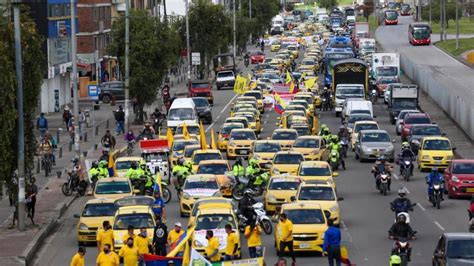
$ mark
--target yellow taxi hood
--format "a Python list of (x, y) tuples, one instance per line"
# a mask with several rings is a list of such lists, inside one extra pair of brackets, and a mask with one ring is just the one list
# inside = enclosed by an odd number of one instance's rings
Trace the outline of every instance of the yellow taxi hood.
[(449, 156), (454, 156), (453, 151), (451, 150), (420, 150), (420, 158), (427, 155), (431, 157), (439, 157), (444, 156), (442, 157)]
[(296, 173), (299, 166), (298, 164), (273, 164), (272, 171), (274, 170), (274, 169), (279, 171), (280, 172), (292, 173)]
[(292, 150), (295, 151), (302, 153), (303, 155), (307, 155), (312, 153), (316, 154), (319, 153), (320, 149), (321, 148), (311, 148), (297, 147), (293, 147)]
[(229, 142), (232, 142), (236, 144), (237, 145), (239, 145), (250, 146), (251, 144), (254, 140), (229, 140)]
[(297, 190), (267, 190), (267, 196), (270, 195), (275, 196), (273, 197), (278, 198), (285, 199), (286, 202), (290, 202), (289, 201), (292, 196), (296, 196)]
[(259, 157), (259, 160), (272, 160), (275, 154), (275, 152), (257, 152), (253, 154), (256, 155)]
[[(308, 234), (319, 233), (317, 234), (323, 233), (327, 230), (328, 226), (325, 224), (294, 224), (293, 227), (293, 235), (298, 234)], [(323, 237), (321, 236), (320, 236), (321, 238)]]
[(103, 222), (105, 221), (109, 221), (111, 225), (112, 223), (113, 225), (114, 216), (105, 216), (87, 217), (82, 217), (82, 215), (78, 223), (82, 223), (84, 224), (89, 228), (100, 228), (103, 226)]

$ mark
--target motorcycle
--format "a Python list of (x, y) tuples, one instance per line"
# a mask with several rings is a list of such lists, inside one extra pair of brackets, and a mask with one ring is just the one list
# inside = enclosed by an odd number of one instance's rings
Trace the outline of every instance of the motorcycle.
[(390, 177), (387, 173), (383, 172), (377, 176), (377, 188), (381, 194), (382, 194), (385, 196), (387, 195), (388, 187), (388, 183), (390, 179)]
[(409, 260), (411, 251), (410, 250), (411, 248), (409, 244), (409, 239), (407, 238), (400, 237), (395, 239), (395, 247), (393, 251), (394, 254), (398, 255), (401, 259), (401, 266), (405, 266), (408, 265)]
[(339, 155), (337, 151), (336, 150), (332, 150), (330, 153), (328, 160), (329, 160), (331, 167), (332, 171), (337, 171), (340, 163)]
[(416, 203), (413, 203), (410, 209), (409, 205), (408, 207), (407, 205), (403, 206), (394, 206), (393, 202), (390, 203), (391, 207), (391, 209), (394, 213), (395, 211), (395, 222), (397, 222), (400, 215), (405, 215), (406, 219), (406, 223), (409, 224), (410, 222), (410, 218), (409, 211), (413, 212), (414, 211), (413, 207), (416, 206)]
[(250, 62), (249, 59), (250, 58), (246, 58), (245, 57), (244, 62), (245, 67), (248, 67)]
[(377, 102), (378, 98), (377, 90), (376, 89), (372, 89), (370, 94), (372, 103), (375, 104)]
[(136, 142), (132, 141), (128, 141), (127, 144), (127, 156), (129, 157), (133, 154), (134, 144)]
[(68, 172), (68, 178), (67, 182), (64, 183), (61, 188), (62, 189), (62, 193), (66, 196), (71, 196), (74, 191), (76, 191), (80, 196), (84, 196), (86, 192), (88, 184), (85, 180), (79, 180), (79, 175), (76, 169), (72, 171)]
[(343, 158), (347, 158), (347, 152), (349, 145), (349, 143), (348, 138), (344, 137), (343, 137), (340, 142), (341, 146), (341, 155)]
[[(266, 184), (263, 184), (259, 186), (254, 186), (253, 183), (255, 179), (248, 176), (236, 176), (238, 177), (233, 177), (232, 186), (232, 198), (238, 201), (243, 198), (244, 191), (247, 189), (251, 189), (253, 195), (257, 197), (263, 195), (264, 189)], [(265, 171), (262, 175), (268, 175)]]
[[(258, 202), (254, 204), (253, 203), (252, 208), (256, 217), (256, 222), (261, 226), (263, 230), (267, 235), (271, 235), (273, 231), (272, 224), (270, 217), (268, 217), (264, 209), (264, 207), (263, 203), (259, 202)], [(238, 216), (239, 222), (239, 227), (241, 232), (243, 233), (248, 222), (248, 219), (241, 212)]]
[(402, 158), (399, 163), (401, 171), (401, 175), (408, 183), (410, 179), (410, 178), (412, 175), (412, 164), (413, 164), (412, 160), (408, 158), (404, 159)]
[(443, 184), (439, 182), (435, 182), (433, 185), (432, 191), (432, 195), (429, 196), (429, 200), (433, 205), (433, 207), (435, 207), (438, 209), (440, 209), (440, 204), (442, 200), (442, 196)]

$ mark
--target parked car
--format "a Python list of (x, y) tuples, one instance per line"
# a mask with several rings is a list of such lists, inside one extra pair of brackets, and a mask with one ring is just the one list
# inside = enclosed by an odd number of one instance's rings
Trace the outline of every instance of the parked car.
[(443, 233), (439, 240), (434, 252), (432, 260), (432, 266), (451, 266), (474, 265), (474, 258), (473, 254), (474, 246), (474, 233), (463, 233)]
[(195, 108), (200, 120), (202, 120), (209, 124), (211, 124), (213, 119), (212, 116), (212, 108), (207, 99), (208, 98), (202, 97), (193, 97), (194, 105), (195, 103)]
[(355, 158), (362, 162), (366, 160), (375, 160), (381, 156), (385, 156), (390, 162), (394, 162), (394, 147), (392, 143), (391, 139), (387, 131), (383, 130), (363, 130), (359, 132), (358, 140), (356, 140), (355, 149)]
[(448, 193), (449, 198), (456, 197), (464, 197), (466, 196), (471, 197), (474, 193), (474, 160), (453, 160), (450, 165), (445, 171), (444, 173), (446, 185), (446, 189)]
[(105, 82), (100, 85), (99, 101), (101, 101), (106, 104), (110, 103), (113, 98), (115, 101), (120, 100), (124, 100), (125, 98), (125, 86), (123, 82), (117, 81), (113, 81), (111, 82)]
[(253, 53), (250, 55), (250, 63), (252, 64), (263, 63), (265, 59), (265, 54), (262, 52), (258, 51)]
[(409, 141), (411, 149), (416, 153), (417, 153), (420, 146), (421, 141), (424, 137), (431, 136), (439, 136), (443, 135), (438, 125), (432, 124), (417, 124), (412, 126), (407, 137), (408, 142)]

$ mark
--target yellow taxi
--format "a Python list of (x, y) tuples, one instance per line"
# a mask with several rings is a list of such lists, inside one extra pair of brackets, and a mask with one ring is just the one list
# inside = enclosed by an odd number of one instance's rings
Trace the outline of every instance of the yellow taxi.
[(115, 252), (118, 252), (124, 244), (122, 240), (127, 233), (129, 226), (133, 226), (135, 235), (140, 233), (140, 228), (145, 227), (147, 231), (147, 235), (150, 245), (153, 239), (155, 223), (154, 215), (152, 207), (155, 198), (146, 196), (134, 196), (132, 197), (128, 197), (116, 200), (114, 205), (118, 206), (114, 216), (113, 230), (114, 238), (114, 248)]
[(297, 189), (301, 182), (301, 180), (299, 177), (292, 175), (276, 175), (271, 177), (269, 181), (266, 189), (263, 195), (263, 200), (266, 212), (269, 213), (274, 213), (282, 204), (292, 202), (291, 198), (296, 196)]
[[(281, 206), (280, 214), (285, 213), (287, 217), (293, 224), (292, 239), (293, 237), (293, 247), (295, 252), (323, 252), (324, 234), (328, 228), (324, 211), (320, 204), (312, 203), (299, 202), (297, 203), (286, 203)], [(281, 222), (278, 222), (276, 226), (275, 235), (275, 242), (278, 255), (282, 255), (288, 250), (279, 250), (280, 243), (282, 235)]]
[(234, 122), (236, 123), (224, 123), (220, 131), (217, 132), (217, 145), (219, 150), (224, 151), (227, 149), (227, 143), (231, 132), (233, 128), (234, 129), (244, 128), (244, 126), (242, 123), (238, 123)]
[(303, 100), (307, 102), (309, 106), (310, 105), (313, 105), (313, 111), (315, 107), (315, 98), (313, 94), (314, 93), (308, 92), (299, 92), (297, 93), (296, 93), (293, 99), (296, 100)]
[(296, 45), (289, 45), (287, 48), (293, 55), (295, 59), (299, 57), (299, 51)]
[(114, 176), (117, 177), (125, 177), (126, 173), (131, 167), (132, 163), (136, 163), (137, 167), (143, 160), (143, 157), (134, 156), (136, 157), (120, 157), (115, 160), (114, 167)]
[(260, 117), (261, 115), (260, 111), (251, 104), (249, 103), (242, 102), (235, 105), (234, 106), (231, 111), (230, 114), (231, 117), (234, 116), (234, 113), (250, 110), (253, 112), (251, 113), (258, 114)]
[(273, 41), (271, 45), (271, 52), (278, 52), (280, 50), (281, 46), (281, 42), (279, 41)]
[(282, 64), (286, 66), (286, 67), (290, 67), (292, 63), (292, 59), (289, 55), (281, 53), (274, 56), (276, 57), (273, 58), (281, 60)]
[[(224, 123), (224, 124), (231, 123), (239, 123), (243, 125), (243, 128), (249, 128), (249, 123), (247, 119), (248, 118), (242, 117), (227, 117)], [(229, 133), (230, 135), (230, 130)]]
[[(252, 96), (241, 96), (237, 98), (233, 106), (240, 104), (251, 104), (253, 108), (258, 109), (258, 103), (256, 98)], [(233, 107), (232, 108), (233, 110)]]
[(170, 151), (170, 161), (173, 167), (177, 164), (177, 160), (184, 157), (184, 150), (187, 145), (198, 145), (199, 141), (197, 139), (193, 139), (189, 138), (191, 139), (182, 139), (174, 140)]
[(242, 111), (234, 114), (235, 117), (246, 117), (249, 123), (249, 128), (255, 131), (255, 133), (259, 134), (260, 133), (262, 129), (261, 127), (261, 123), (259, 115), (251, 112), (246, 111)]
[(110, 199), (117, 199), (129, 196), (132, 196), (134, 192), (132, 184), (129, 178), (124, 178), (114, 177), (112, 178), (102, 178), (98, 180), (94, 189), (93, 195), (95, 199), (105, 198)]
[(180, 211), (180, 216), (182, 217), (189, 216), (192, 208), (196, 200), (209, 197), (217, 197), (221, 196), (220, 189), (216, 176), (208, 174), (199, 174), (195, 175), (189, 175), (186, 179), (179, 197)]
[(351, 147), (353, 152), (355, 149), (356, 140), (358, 139), (359, 132), (362, 130), (378, 130), (379, 126), (377, 122), (375, 121), (356, 121), (351, 129), (348, 129), (351, 135), (350, 137), (351, 141)]
[(276, 119), (280, 122), (276, 124), (276, 125), (282, 128), (289, 128), (287, 121), (289, 116), (293, 115), (296, 115), (304, 117), (306, 117), (306, 113), (305, 110), (289, 110), (285, 109), (285, 110), (281, 115), (281, 116)]
[(194, 145), (189, 145), (185, 146), (183, 158), (186, 161), (191, 161), (194, 151), (199, 150), (201, 149), (201, 145), (196, 144)]
[(233, 202), (232, 199), (228, 199), (221, 197), (207, 197), (209, 198), (197, 199), (192, 207), (189, 218), (188, 223), (188, 228), (192, 226), (199, 211), (205, 209), (211, 209), (215, 208), (219, 209), (224, 208), (224, 209), (229, 208), (234, 208)]
[(333, 172), (329, 164), (325, 161), (303, 161), (299, 166), (297, 171), (297, 175), (302, 178), (302, 181), (307, 182), (319, 181), (321, 182), (331, 184), (336, 190), (336, 183), (333, 178), (339, 175), (337, 172)]
[(227, 160), (206, 160), (200, 162), (198, 166), (197, 174), (211, 174), (216, 176), (221, 192), (222, 196), (228, 197), (232, 196), (232, 192), (231, 181), (227, 175), (227, 172), (231, 171), (230, 165)]
[(450, 141), (447, 137), (439, 136), (431, 136), (429, 137), (424, 137), (421, 141), (419, 146), (418, 157), (418, 167), (421, 171), (429, 169), (433, 167), (443, 168), (443, 169), (448, 167), (454, 157), (453, 148)]
[(202, 150), (203, 149), (194, 151), (193, 155), (191, 160), (193, 164), (193, 168), (192, 169), (194, 174), (197, 171), (199, 163), (203, 161), (210, 160), (222, 160), (223, 158), (222, 153), (217, 149), (208, 149)]
[(269, 66), (270, 65), (277, 68), (278, 69), (282, 69), (283, 65), (284, 65), (284, 61), (282, 59), (274, 58), (269, 62)]
[(272, 177), (274, 175), (285, 174), (296, 175), (300, 163), (304, 161), (304, 157), (301, 153), (293, 151), (281, 151), (276, 153), (272, 161), (271, 173)]
[(293, 145), (291, 150), (299, 152), (304, 155), (306, 161), (326, 161), (328, 157), (330, 151), (327, 149), (324, 138), (317, 136), (311, 135), (313, 136), (299, 136), (295, 141)]
[(290, 150), (293, 144), (298, 137), (298, 133), (295, 129), (285, 128), (279, 128), (274, 130), (272, 134), (271, 139), (279, 142), (282, 148), (282, 150)]
[(205, 249), (207, 246), (208, 242), (206, 238), (206, 230), (212, 230), (214, 235), (219, 241), (219, 252), (222, 258), (224, 256), (227, 243), (227, 234), (225, 231), (225, 225), (230, 224), (237, 238), (238, 248), (237, 253), (239, 257), (241, 253), (240, 235), (238, 225), (238, 220), (233, 208), (234, 207), (221, 206), (217, 205), (212, 208), (200, 208), (192, 225), (195, 229), (192, 239), (192, 247), (203, 255), (211, 255), (209, 254), (205, 254)]
[(248, 128), (243, 129), (233, 129), (230, 134), (228, 143), (227, 148), (227, 159), (234, 159), (237, 157), (248, 157), (252, 143), (257, 139), (254, 130)]
[(87, 243), (96, 243), (96, 236), (98, 228), (102, 227), (103, 221), (109, 221), (112, 225), (116, 209), (116, 207), (114, 203), (114, 199), (100, 198), (88, 200), (82, 209), (81, 214), (75, 214), (74, 217), (79, 219), (76, 226), (78, 246), (83, 246)]
[(243, 96), (248, 96), (255, 97), (255, 98), (257, 101), (258, 108), (261, 113), (264, 113), (263, 97), (263, 93), (261, 91), (255, 90), (251, 90), (244, 93)]
[(258, 165), (262, 168), (265, 168), (266, 164), (271, 163), (271, 162), (273, 158), (276, 153), (282, 150), (279, 142), (278, 141), (270, 140), (257, 140), (252, 144), (251, 148), (251, 152), (249, 157), (258, 161)]
[(308, 103), (305, 99), (295, 99), (291, 101), (290, 104), (301, 105), (305, 107), (309, 114), (313, 114), (314, 112), (314, 105), (312, 103)]
[(302, 183), (299, 187), (296, 196), (296, 202), (312, 202), (320, 204), (324, 211), (326, 218), (333, 219), (335, 225), (339, 225), (340, 221), (340, 211), (338, 201), (344, 200), (340, 197), (337, 197), (334, 188), (330, 184), (326, 183)]
[[(200, 125), (196, 123), (197, 124), (192, 123), (194, 124), (186, 124), (186, 126), (188, 133), (190, 137), (195, 137), (199, 136), (200, 132)], [(183, 133), (183, 128), (184, 130), (183, 123), (176, 128), (175, 135), (182, 135)]]

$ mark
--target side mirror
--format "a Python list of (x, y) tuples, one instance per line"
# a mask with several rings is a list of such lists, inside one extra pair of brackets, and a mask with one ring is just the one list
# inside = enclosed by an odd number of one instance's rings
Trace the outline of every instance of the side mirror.
[(345, 199), (342, 197), (337, 197), (337, 201), (343, 201)]
[(377, 116), (375, 115), (373, 115), (373, 118), (377, 118)]
[(220, 135), (220, 131), (216, 131), (216, 134), (219, 135)]
[(295, 196), (291, 196), (290, 199), (291, 202), (295, 202), (296, 201), (296, 197)]
[(72, 217), (76, 218), (80, 218), (80, 215), (78, 214), (74, 214), (74, 216)]
[(332, 177), (338, 177), (339, 175), (339, 173), (337, 172), (333, 172), (332, 175)]
[(458, 148), (455, 147), (453, 147), (452, 150), (454, 151)]

